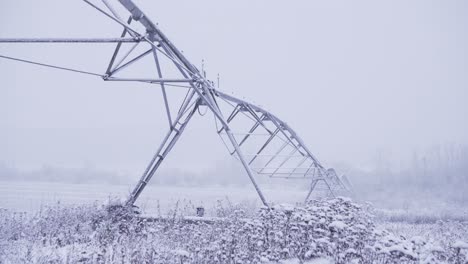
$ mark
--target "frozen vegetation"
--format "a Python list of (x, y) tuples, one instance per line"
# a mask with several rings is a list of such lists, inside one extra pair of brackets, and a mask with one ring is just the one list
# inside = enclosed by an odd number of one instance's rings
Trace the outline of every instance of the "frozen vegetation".
[[(383, 164), (368, 172), (349, 170), (349, 177), (354, 186), (355, 201), (369, 201), (373, 203), (355, 203), (342, 199), (313, 201), (304, 206), (276, 206), (273, 210), (258, 209), (257, 198), (248, 185), (231, 186), (227, 185), (190, 188), (183, 184), (175, 186), (164, 185), (164, 180), (147, 188), (137, 205), (157, 221), (143, 220), (118, 204), (102, 206), (98, 205), (90, 206), (93, 201), (102, 201), (110, 197), (125, 197), (128, 193), (128, 185), (54, 183), (29, 181), (26, 174), (24, 182), (0, 181), (0, 194), (1, 206), (8, 209), (0, 212), (0, 263), (197, 263), (301, 263), (318, 264), (341, 263), (467, 263), (468, 221), (468, 166), (468, 147), (458, 151), (440, 150), (416, 156), (409, 169), (393, 170), (394, 166)], [(305, 185), (301, 188), (265, 188), (264, 193), (274, 202), (293, 202), (303, 199), (307, 190)], [(195, 206), (203, 205), (208, 215), (202, 218), (206, 221), (194, 221)], [(59, 201), (60, 205), (38, 208)], [(45, 169), (44, 175), (56, 175)], [(213, 200), (226, 199), (214, 205)], [(14, 213), (21, 210), (29, 213)], [(18, 177), (9, 177), (4, 173), (5, 179)]]
[(132, 209), (123, 207), (116, 203), (103, 206), (62, 207), (58, 205), (46, 208), (34, 215), (22, 214), (4, 210), (0, 214), (0, 263), (279, 263), (465, 263), (468, 259), (468, 223), (456, 221), (439, 221), (433, 224), (419, 225), (399, 223), (379, 224), (372, 215), (372, 209), (352, 202), (344, 198), (311, 201), (303, 206), (278, 205), (270, 209), (262, 208), (254, 213), (242, 206), (218, 204), (215, 217), (203, 217), (204, 221), (195, 221), (194, 217), (187, 216), (184, 208), (177, 206), (165, 214), (146, 219), (136, 216)]

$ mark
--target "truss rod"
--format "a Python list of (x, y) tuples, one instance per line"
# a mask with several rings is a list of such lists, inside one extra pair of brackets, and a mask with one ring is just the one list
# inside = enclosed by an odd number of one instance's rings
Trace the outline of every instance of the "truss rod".
[(309, 197), (310, 197), (312, 193), (315, 188), (316, 184), (317, 184), (318, 180), (313, 180), (311, 184), (310, 190), (309, 190), (307, 195), (304, 201), (305, 204), (309, 199)]
[(266, 178), (268, 177), (269, 178), (290, 178), (308, 180), (313, 179), (312, 175), (305, 175), (296, 173), (292, 175), (289, 175), (289, 173), (278, 173), (274, 174), (262, 173), (257, 173), (257, 175), (262, 176)]
[(314, 172), (313, 172), (315, 175), (315, 170), (316, 168), (318, 172), (321, 176), (321, 172), (322, 168), (316, 165), (316, 164), (313, 159), (312, 162), (309, 167), (310, 168), (306, 170), (305, 175), (309, 173), (309, 170), (310, 172), (313, 168)]
[[(234, 135), (242, 135), (247, 136), (245, 135), (260, 136), (268, 136), (272, 135), (268, 133), (263, 133), (247, 132), (243, 133), (239, 132), (231, 133)], [(261, 125), (259, 123), (257, 127)]]
[(321, 178), (316, 178), (318, 179), (313, 180), (311, 186), (311, 187), (306, 197), (304, 202), (307, 202), (309, 199), (318, 182), (320, 180), (324, 182), (328, 188), (328, 190), (332, 195), (334, 198), (335, 196), (332, 190), (330, 185), (329, 184), (325, 179)]
[[(300, 161), (298, 165), (296, 165), (296, 168), (290, 173), (293, 174), (296, 170), (296, 169), (300, 167), (300, 165), (301, 167), (303, 163), (307, 160), (308, 156), (304, 156), (304, 158)], [(309, 170), (310, 170), (310, 168), (309, 166), (306, 172)], [(313, 161), (312, 162), (313, 164)]]
[(248, 139), (250, 135), (254, 134), (254, 131), (260, 126), (260, 122), (257, 121), (254, 125), (244, 137), (240, 142), (239, 145), (240, 146)]
[(2, 58), (17, 61), (31, 64), (40, 66), (52, 68), (62, 70), (78, 73), (102, 77), (104, 77), (103, 75), (96, 73), (79, 70), (75, 69), (58, 66), (49, 64), (41, 63), (23, 59), (6, 56), (0, 55), (0, 58)]
[(266, 154), (243, 154), (246, 156), (251, 156), (268, 157), (274, 156), (279, 157), (304, 157), (305, 159), (309, 158), (307, 156), (305, 157), (301, 155), (282, 155)]
[[(270, 158), (268, 162), (264, 165), (265, 167), (269, 165), (277, 156), (280, 153), (286, 148), (287, 145), (288, 147), (288, 142), (286, 142), (279, 148), (281, 149), (277, 150), (276, 154)], [(256, 158), (258, 156), (254, 156), (254, 158), (252, 160)]]
[(245, 105), (245, 106), (248, 111), (260, 124), (271, 136), (272, 132), (272, 131), (269, 130), (263, 122), (263, 120), (268, 116), (264, 113), (263, 112), (261, 117), (260, 117), (253, 111), (249, 105)]
[[(285, 170), (302, 169), (309, 169), (309, 167), (284, 167), (280, 166), (278, 167), (255, 167), (252, 169), (263, 169), (268, 170), (268, 169), (272, 170), (277, 169)], [(302, 172), (301, 174), (303, 174)]]
[(187, 89), (188, 91), (191, 90), (192, 87), (188, 86), (181, 85), (169, 84), (166, 83), (165, 86), (167, 86), (178, 87)]
[(234, 109), (233, 111), (227, 119), (227, 123), (230, 123), (233, 119), (239, 112), (242, 107), (242, 105), (237, 105)]
[[(106, 69), (106, 74), (110, 74), (112, 67), (121, 47), (122, 43), (123, 42), (119, 42), (116, 46), (116, 47), (113, 54), (108, 66), (107, 71)], [(122, 34), (121, 33), (121, 38), (125, 37), (127, 33), (128, 32), (126, 28), (124, 28)], [(131, 15), (127, 21), (127, 24), (129, 24), (129, 26), (132, 20), (132, 18)]]
[(112, 70), (112, 71), (116, 71), (114, 70), (119, 67), (123, 62), (133, 51), (138, 45), (140, 43), (135, 43), (125, 54), (115, 66)]
[[(185, 102), (186, 101), (188, 97), (190, 92), (192, 91), (192, 93), (194, 93), (193, 88), (190, 86), (191, 87), (187, 86), (183, 86), (188, 88), (190, 89), (188, 89), (183, 101), (181, 102)], [(182, 104), (178, 111), (177, 113), (180, 113), (182, 110)], [(166, 84), (166, 86), (171, 86), (171, 84)], [(190, 85), (193, 85), (191, 82)]]
[[(276, 117), (275, 117), (270, 114), (266, 114), (266, 115), (276, 127), (280, 129), (280, 131), (284, 136), (287, 140), (290, 145), (297, 149), (301, 147), (300, 141), (297, 147), (293, 141), (294, 137), (293, 137), (291, 132), (289, 132), (287, 127), (281, 122), (278, 122)], [(291, 135), (292, 136), (287, 135), (285, 131), (288, 131)], [(299, 149), (299, 153), (301, 153), (301, 155), (305, 155), (300, 151)]]
[(279, 169), (280, 168), (289, 160), (290, 160), (291, 156), (293, 156), (294, 153), (298, 151), (298, 148), (293, 149), (290, 153), (289, 156), (285, 156), (285, 158), (281, 163), (277, 169), (271, 174), (274, 175)]
[(94, 4), (87, 0), (82, 0), (86, 3), (97, 10), (114, 21), (121, 25), (129, 31), (129, 33), (132, 32), (137, 36), (140, 36), (140, 34), (136, 31), (118, 19), (109, 14), (105, 11), (100, 8)]
[(131, 82), (134, 81), (139, 82), (158, 83), (190, 83), (194, 81), (195, 80), (187, 79), (157, 79), (131, 78), (115, 78), (111, 77), (109, 78), (104, 78), (105, 81), (127, 81)]
[[(230, 123), (235, 116), (240, 112), (240, 108), (243, 106), (240, 105), (238, 105), (234, 107), (234, 109), (228, 117), (226, 122), (229, 123)], [(224, 126), (222, 127), (221, 128), (221, 129), (217, 131), (218, 134), (222, 132), (224, 130)]]
[[(279, 176), (283, 175), (287, 175), (285, 176), (281, 176), (284, 177), (289, 177), (289, 175), (291, 175), (289, 172), (277, 172), (273, 174), (274, 173), (268, 172), (258, 172), (259, 175), (269, 175), (269, 177)], [(305, 174), (297, 172), (295, 173), (292, 174), (292, 175), (301, 175), (301, 177), (306, 178), (312, 178), (313, 174)], [(297, 177), (299, 176), (295, 176)]]
[[(267, 146), (275, 137), (278, 132), (279, 132), (279, 128), (277, 128), (268, 139), (263, 145), (257, 152), (255, 156), (249, 161), (249, 165), (253, 163), (253, 162)], [(275, 155), (279, 154), (280, 153), (276, 153)], [(285, 145), (288, 143), (284, 143)]]
[(118, 72), (132, 64), (144, 57), (150, 53), (152, 49), (150, 49), (145, 52), (132, 59), (124, 64), (120, 66), (118, 66), (122, 63), (120, 61), (117, 67), (116, 65), (116, 69), (115, 67), (110, 73), (109, 71), (109, 76), (113, 75)]
[(302, 177), (296, 176), (272, 176), (268, 178), (275, 179), (286, 179), (299, 180), (310, 179), (310, 177), (300, 176)]
[(140, 40), (135, 38), (4, 38), (0, 39), (0, 43), (133, 43), (140, 42)]
[[(235, 106), (233, 103), (226, 99), (221, 96), (218, 95), (218, 93), (220, 92), (216, 91), (217, 94), (216, 95), (232, 107), (234, 108)], [(248, 118), (254, 122), (256, 121), (255, 119), (245, 113), (245, 111), (240, 111), (240, 113), (241, 113)], [(244, 103), (240, 104), (237, 105), (243, 105)]]
[[(161, 82), (160, 84), (164, 101), (168, 118), (169, 126), (173, 125), (172, 124), (172, 121), (170, 109), (168, 100), (165, 87), (164, 82)], [(159, 61), (157, 54), (157, 50), (153, 47), (152, 49), (155, 62), (157, 70), (158, 76), (159, 78), (163, 78), (162, 73)]]

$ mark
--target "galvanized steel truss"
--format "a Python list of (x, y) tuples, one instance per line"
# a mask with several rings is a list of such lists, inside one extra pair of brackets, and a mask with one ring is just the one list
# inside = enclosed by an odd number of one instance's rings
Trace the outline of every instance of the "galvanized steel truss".
[[(185, 57), (166, 36), (135, 4), (132, 0), (117, 0), (129, 14), (128, 20), (124, 21), (114, 7), (106, 0), (102, 0), (109, 12), (88, 0), (82, 0), (124, 28), (119, 38), (101, 38), (73, 39), (59, 38), (37, 39), (0, 39), (4, 43), (117, 43), (107, 68), (105, 74), (97, 74), (2, 56), (0, 57), (62, 69), (101, 76), (104, 81), (116, 81), (139, 82), (158, 84), (161, 88), (169, 125), (169, 130), (128, 199), (127, 204), (133, 204), (137, 199), (178, 140), (192, 117), (201, 106), (206, 107), (214, 114), (217, 131), (229, 153), (241, 162), (248, 176), (264, 205), (269, 206), (255, 179), (256, 175), (265, 175), (272, 178), (309, 179), (312, 184), (305, 200), (310, 197), (318, 182), (323, 181), (332, 195), (338, 190), (348, 190), (333, 169), (326, 170), (316, 158), (293, 129), (276, 116), (259, 106), (226, 94), (215, 88), (213, 82), (206, 79), (205, 74), (188, 61)], [(119, 78), (117, 74), (147, 56), (152, 56), (156, 67), (155, 78)], [(167, 91), (173, 86), (187, 87), (187, 92), (176, 113), (171, 112)], [(164, 78), (161, 57), (169, 60), (178, 70), (181, 78)], [(140, 33), (131, 26), (132, 21), (140, 22), (146, 32)], [(133, 56), (138, 45), (147, 45), (145, 51)], [(134, 43), (126, 52), (122, 52), (122, 43)]]

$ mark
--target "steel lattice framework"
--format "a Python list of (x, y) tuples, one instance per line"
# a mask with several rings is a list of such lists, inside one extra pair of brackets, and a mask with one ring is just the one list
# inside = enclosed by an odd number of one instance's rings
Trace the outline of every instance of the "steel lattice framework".
[[(87, 0), (82, 0), (124, 28), (119, 38), (94, 38), (82, 39), (59, 38), (37, 39), (0, 39), (4, 43), (117, 43), (104, 75), (4, 56), (0, 57), (59, 69), (100, 76), (105, 81), (145, 82), (160, 85), (163, 96), (169, 124), (169, 129), (156, 152), (127, 200), (127, 204), (133, 204), (137, 199), (181, 136), (190, 120), (200, 107), (205, 107), (214, 114), (217, 132), (231, 155), (240, 161), (264, 205), (269, 205), (256, 181), (257, 175), (265, 175), (272, 178), (307, 179), (311, 180), (311, 186), (306, 198), (306, 201), (321, 181), (332, 194), (339, 190), (349, 190), (349, 186), (344, 184), (333, 169), (325, 169), (294, 130), (285, 122), (273, 114), (259, 106), (219, 91), (212, 82), (206, 79), (205, 74), (191, 63), (186, 58), (160, 29), (152, 22), (132, 0), (117, 0), (129, 14), (128, 20), (123, 20), (117, 11), (107, 0), (102, 0), (109, 12)], [(120, 78), (118, 74), (147, 56), (152, 56), (156, 70), (155, 78)], [(187, 87), (187, 92), (177, 111), (171, 111), (167, 91), (174, 86)], [(161, 62), (161, 57), (173, 64), (179, 73), (179, 78), (163, 78), (164, 67)], [(132, 20), (138, 22), (144, 29), (143, 33), (137, 31), (131, 25)], [(124, 53), (122, 47), (123, 43), (131, 43), (131, 47)], [(137, 46), (146, 46), (145, 50), (139, 54), (135, 52)]]

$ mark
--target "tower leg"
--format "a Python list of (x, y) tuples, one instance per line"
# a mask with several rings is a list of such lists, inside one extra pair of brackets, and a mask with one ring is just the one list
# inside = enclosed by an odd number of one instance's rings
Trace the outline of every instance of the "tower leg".
[[(215, 116), (221, 123), (226, 131), (226, 133), (234, 148), (251, 181), (255, 188), (263, 204), (268, 207), (268, 204), (264, 196), (254, 178), (253, 173), (248, 164), (242, 152), (231, 131), (227, 122), (224, 118), (220, 109), (214, 100), (211, 92), (206, 83), (201, 83), (198, 88), (194, 83), (191, 83), (192, 88), (197, 92), (201, 100), (203, 100), (211, 111), (213, 112)], [(188, 77), (187, 74), (179, 65), (175, 64), (175, 65), (179, 70), (182, 75), (186, 78)], [(170, 49), (162, 45), (162, 48), (169, 54), (171, 54)]]
[(331, 195), (331, 196), (336, 197), (332, 189), (327, 180), (323, 179), (323, 180), (327, 186)]
[(239, 145), (236, 140), (226, 120), (225, 120), (219, 107), (214, 101), (213, 96), (209, 90), (204, 84), (201, 88), (205, 91), (205, 94), (199, 93), (199, 96), (204, 100), (208, 107), (212, 110), (216, 117), (222, 124), (226, 133), (238, 156), (241, 162), (259, 197), (262, 202), (265, 206), (269, 207), (269, 206), (264, 196), (255, 180), (253, 171), (252, 171), (241, 150)]
[(237, 154), (249, 177), (263, 204), (268, 207), (268, 204), (264, 196), (254, 178), (253, 173), (246, 160), (242, 152), (241, 151), (239, 146), (228, 126), (226, 125), (225, 131), (234, 148)]
[(190, 111), (185, 119), (180, 124), (179, 122), (184, 115), (185, 111), (181, 112), (174, 121), (174, 122), (151, 161), (141, 178), (130, 195), (127, 201), (127, 205), (132, 205), (136, 200), (139, 196), (150, 180), (164, 159), (168, 154), (182, 134), (186, 126), (196, 111), (198, 107), (198, 101)]
[(316, 185), (318, 181), (318, 179), (314, 179), (312, 182), (311, 187), (305, 199), (304, 203), (308, 201), (312, 193), (315, 188)]

